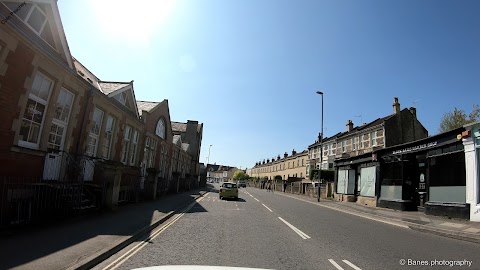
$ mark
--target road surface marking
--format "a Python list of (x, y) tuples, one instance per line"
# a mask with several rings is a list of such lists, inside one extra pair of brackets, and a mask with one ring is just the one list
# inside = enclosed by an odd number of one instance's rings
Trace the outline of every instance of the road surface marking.
[(363, 270), (352, 263), (347, 260), (342, 260), (342, 261), (351, 267), (356, 270)]
[(271, 209), (264, 204), (263, 203), (261, 204), (271, 212), (273, 212)]
[(341, 212), (348, 214), (353, 215), (367, 219), (369, 219), (375, 221), (380, 222), (399, 227), (407, 229), (409, 229), (410, 228), (406, 225), (401, 224), (377, 218), (365, 216), (364, 215), (348, 211), (334, 207), (329, 206), (320, 204), (318, 203), (305, 200), (287, 195), (279, 193), (279, 195), (287, 197), (301, 201), (315, 205)]
[(199, 197), (180, 213), (174, 215), (174, 217), (156, 230), (151, 232), (151, 234), (146, 240), (142, 241), (129, 250), (124, 254), (102, 269), (114, 270), (125, 262), (153, 240), (154, 239), (172, 225), (194, 206), (201, 201), (205, 197)]
[(250, 197), (254, 197), (250, 194), (249, 195)]
[(256, 198), (253, 198), (258, 202), (260, 201)]
[(336, 267), (336, 268), (340, 270), (344, 270), (344, 268), (343, 268), (339, 265), (332, 259), (328, 259), (330, 263)]
[(304, 239), (310, 239), (311, 237), (306, 234), (288, 222), (280, 217), (277, 217), (283, 222), (301, 237)]

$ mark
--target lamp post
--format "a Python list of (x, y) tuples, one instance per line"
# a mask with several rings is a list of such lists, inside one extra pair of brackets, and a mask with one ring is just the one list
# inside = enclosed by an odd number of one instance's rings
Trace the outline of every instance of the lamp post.
[(320, 169), (318, 175), (319, 179), (318, 184), (317, 201), (320, 202), (320, 195), (321, 187), (320, 189), (321, 172), (323, 164), (323, 120), (324, 112), (323, 114), (324, 107), (323, 96), (323, 92), (317, 91), (316, 93), (320, 95), (321, 95), (322, 110), (321, 119), (321, 129), (319, 141), (320, 143)]
[(210, 155), (210, 150), (212, 146), (213, 145), (209, 145), (209, 150), (207, 158), (207, 166), (208, 166)]
[(207, 178), (210, 179), (211, 177), (210, 178), (210, 173), (208, 171), (208, 166), (210, 155), (210, 149), (212, 145), (209, 145), (209, 150), (207, 158), (206, 166), (207, 172)]

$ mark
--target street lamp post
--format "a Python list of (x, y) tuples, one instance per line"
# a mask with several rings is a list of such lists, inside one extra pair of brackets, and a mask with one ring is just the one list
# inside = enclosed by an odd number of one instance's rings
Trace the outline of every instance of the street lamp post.
[(317, 91), (316, 93), (320, 95), (321, 95), (322, 110), (321, 119), (321, 129), (319, 141), (320, 143), (320, 167), (318, 175), (319, 179), (318, 184), (317, 201), (320, 202), (320, 193), (321, 189), (320, 186), (321, 174), (323, 163), (323, 120), (324, 112), (323, 114), (324, 109), (323, 98), (323, 92)]
[(208, 166), (210, 155), (210, 150), (212, 146), (213, 145), (209, 145), (209, 150), (207, 158), (207, 164), (206, 165)]

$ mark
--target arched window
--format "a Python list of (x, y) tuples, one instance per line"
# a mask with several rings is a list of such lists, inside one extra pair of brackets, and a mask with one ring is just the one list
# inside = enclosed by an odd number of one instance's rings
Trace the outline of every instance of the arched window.
[(156, 127), (156, 132), (155, 130), (156, 135), (163, 139), (165, 139), (165, 123), (163, 119), (159, 119), (159, 120)]

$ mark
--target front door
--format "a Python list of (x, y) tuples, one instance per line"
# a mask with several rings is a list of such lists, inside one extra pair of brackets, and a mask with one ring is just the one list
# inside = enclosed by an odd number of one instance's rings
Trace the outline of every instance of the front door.
[(426, 162), (422, 161), (419, 161), (418, 166), (417, 177), (418, 181), (418, 185), (416, 189), (417, 197), (416, 195), (417, 199), (416, 205), (419, 207), (423, 207), (425, 202), (426, 202), (427, 197), (426, 180)]

